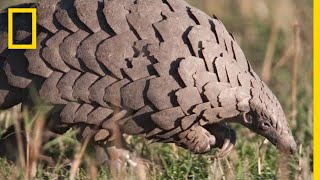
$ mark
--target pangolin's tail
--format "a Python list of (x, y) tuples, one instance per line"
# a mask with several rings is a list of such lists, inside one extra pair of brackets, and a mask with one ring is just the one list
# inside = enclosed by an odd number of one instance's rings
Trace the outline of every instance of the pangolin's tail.
[[(32, 81), (28, 77), (24, 75), (24, 72), (27, 68), (28, 64), (24, 56), (24, 50), (9, 50), (7, 45), (8, 37), (8, 18), (7, 9), (0, 12), (0, 76), (0, 109), (7, 109), (22, 102), (24, 96), (24, 90), (28, 85)], [(23, 14), (19, 14), (14, 17), (13, 27), (14, 31), (14, 43), (27, 44), (31, 39), (31, 31), (29, 17)], [(30, 7), (34, 4), (24, 4), (14, 7)]]

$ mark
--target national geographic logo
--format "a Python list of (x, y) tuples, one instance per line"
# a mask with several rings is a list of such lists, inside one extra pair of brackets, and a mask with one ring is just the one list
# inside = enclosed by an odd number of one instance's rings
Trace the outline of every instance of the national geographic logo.
[[(36, 8), (9, 8), (8, 11), (8, 49), (36, 49), (36, 44), (37, 46), (36, 39), (37, 32), (36, 13)], [(14, 23), (14, 15), (17, 13), (27, 13), (31, 14), (31, 19), (32, 27), (31, 25), (32, 31), (32, 39), (31, 44), (14, 44)]]

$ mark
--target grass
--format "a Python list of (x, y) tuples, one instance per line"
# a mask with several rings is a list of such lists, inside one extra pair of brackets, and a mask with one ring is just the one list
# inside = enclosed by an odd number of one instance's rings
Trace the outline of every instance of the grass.
[[(206, 0), (190, 0), (191, 3), (210, 14), (218, 15), (229, 31), (233, 33), (257, 73), (261, 76), (265, 57), (272, 63), (266, 70), (270, 79), (268, 84), (280, 101), (287, 115), (289, 123), (298, 142), (300, 147), (299, 153), (291, 157), (281, 154), (269, 142), (238, 125), (232, 125), (237, 132), (237, 143), (235, 149), (227, 158), (219, 159), (215, 158), (215, 150), (206, 155), (195, 155), (181, 148), (168, 144), (150, 143), (143, 139), (136, 137), (131, 138), (129, 142), (131, 149), (141, 156), (149, 160), (150, 172), (146, 177), (150, 179), (270, 179), (312, 179), (313, 151), (313, 139), (312, 72), (312, 32), (312, 0), (304, 0), (271, 1), (265, 0), (258, 2), (254, 0), (239, 1), (231, 0), (218, 0), (214, 1)], [(82, 157), (78, 168), (74, 161), (84, 145), (76, 140), (76, 132), (71, 130), (65, 134), (41, 145), (42, 152), (56, 160), (56, 164), (53, 168), (48, 161), (35, 161), (36, 165), (33, 170), (0, 158), (0, 179), (23, 179), (27, 174), (30, 178), (31, 171), (35, 171), (35, 177), (39, 179), (68, 179), (73, 172), (76, 179), (111, 179), (110, 173), (106, 167), (96, 167), (92, 148), (90, 144)], [(0, 113), (0, 134), (12, 124), (15, 116), (19, 116), (19, 107), (11, 110)], [(36, 123), (42, 119), (31, 117), (26, 119), (26, 124), (31, 140), (37, 137), (35, 128), (41, 126)], [(0, 2), (0, 9), (6, 6), (24, 2), (4, 0)], [(138, 179), (137, 172), (129, 168), (126, 179)], [(272, 31), (275, 21), (280, 22), (276, 32)], [(271, 32), (276, 33), (276, 39), (270, 44)], [(296, 21), (300, 32), (296, 34), (293, 25)], [(35, 149), (40, 148), (35, 142), (29, 144)], [(301, 54), (296, 54), (298, 47)], [(281, 11), (284, 6), (286, 11)], [(281, 13), (285, 12), (286, 16)], [(298, 42), (295, 38), (299, 38)]]

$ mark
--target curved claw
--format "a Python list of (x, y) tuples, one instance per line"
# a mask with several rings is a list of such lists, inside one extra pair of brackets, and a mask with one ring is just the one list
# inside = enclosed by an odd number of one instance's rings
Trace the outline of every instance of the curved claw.
[(219, 152), (218, 157), (224, 157), (230, 154), (235, 145), (236, 139), (236, 135), (234, 131), (230, 129), (229, 130), (229, 131), (227, 139), (224, 140), (224, 144), (220, 151), (220, 154)]
[(221, 149), (219, 152), (218, 157), (224, 157), (228, 155), (231, 152), (235, 145), (236, 139), (236, 135), (235, 131), (231, 129), (231, 128), (224, 124), (210, 124), (205, 126), (205, 130), (206, 128), (214, 138), (215, 136), (215, 143), (211, 145), (212, 148), (216, 148), (217, 147)]
[(226, 150), (229, 146), (230, 142), (230, 139), (224, 139), (224, 143), (220, 151), (222, 152)]
[(234, 144), (229, 143), (226, 149), (225, 150), (221, 150), (219, 154), (218, 153), (218, 157), (220, 157), (221, 158), (226, 156), (229, 155), (234, 147)]

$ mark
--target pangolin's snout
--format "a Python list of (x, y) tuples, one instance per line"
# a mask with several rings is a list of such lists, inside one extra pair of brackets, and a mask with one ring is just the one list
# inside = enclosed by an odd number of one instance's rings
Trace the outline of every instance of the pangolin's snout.
[(290, 151), (291, 156), (292, 155), (296, 153), (297, 151), (297, 145), (295, 141), (294, 140), (291, 144)]
[(292, 135), (288, 135), (286, 136), (282, 136), (280, 140), (280, 141), (277, 142), (276, 147), (281, 151), (288, 154), (292, 155), (296, 153), (297, 151), (297, 145)]

